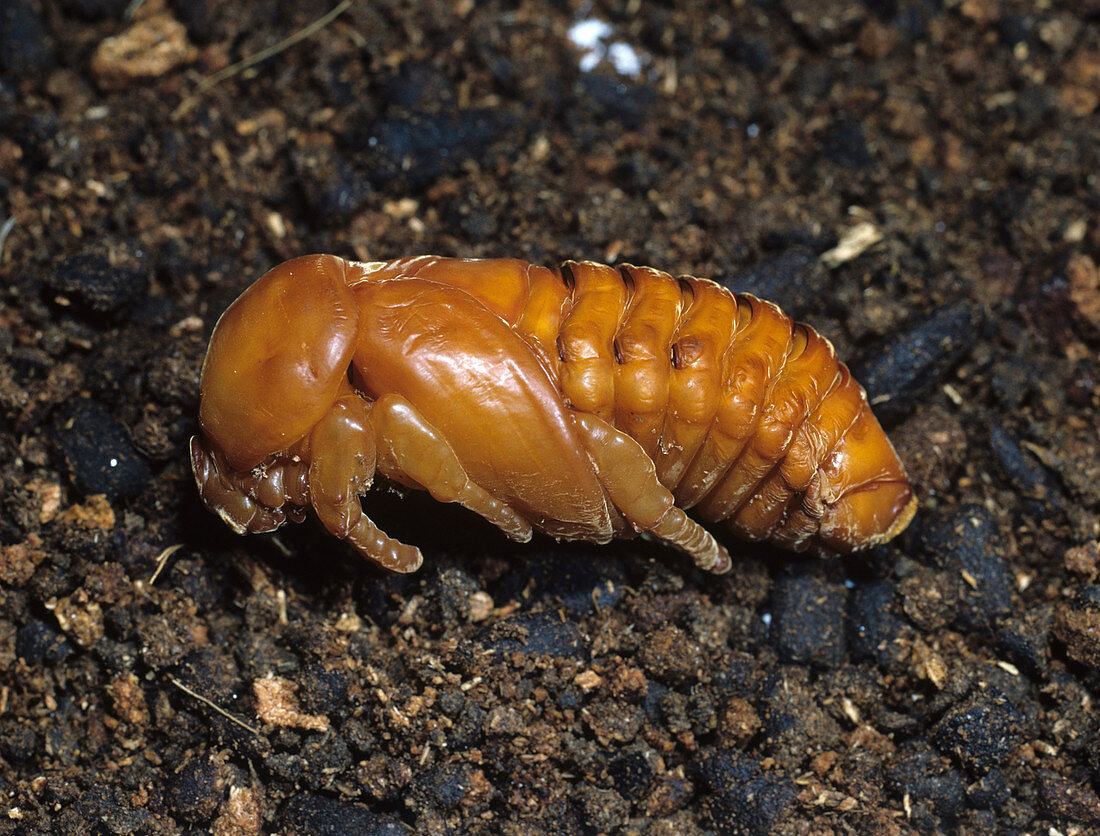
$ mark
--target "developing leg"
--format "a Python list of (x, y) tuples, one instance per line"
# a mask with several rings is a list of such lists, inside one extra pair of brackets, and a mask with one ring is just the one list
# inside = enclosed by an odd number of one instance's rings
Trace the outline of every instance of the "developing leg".
[(388, 537), (363, 513), (359, 498), (371, 485), (375, 471), (376, 455), (370, 408), (357, 394), (349, 393), (338, 398), (329, 412), (313, 429), (310, 436), (310, 462), (309, 479), (312, 504), (320, 520), (334, 536), (348, 540), (366, 557), (387, 570), (404, 573), (416, 571), (423, 561), (420, 550)]
[(455, 502), (480, 515), (499, 528), (511, 539), (522, 542), (529, 541), (533, 533), (530, 524), (513, 509), (472, 481), (446, 441), (406, 399), (390, 393), (382, 397), (374, 404), (371, 416), (378, 448), (378, 470), (400, 481), (410, 480), (425, 489), (439, 502)]
[(259, 489), (264, 487), (251, 471), (239, 472), (230, 467), (218, 448), (204, 437), (194, 436), (190, 442), (192, 468), (201, 497), (207, 507), (219, 515), (236, 534), (272, 532), (284, 523), (288, 514), (284, 507), (285, 497), (277, 494), (266, 505), (258, 499)]
[(654, 464), (638, 443), (605, 421), (591, 414), (574, 412), (572, 416), (582, 440), (594, 463), (601, 483), (614, 505), (638, 531), (647, 531), (690, 555), (698, 567), (717, 573), (729, 572), (731, 564), (730, 556), (711, 534), (674, 505), (673, 495), (658, 481)]

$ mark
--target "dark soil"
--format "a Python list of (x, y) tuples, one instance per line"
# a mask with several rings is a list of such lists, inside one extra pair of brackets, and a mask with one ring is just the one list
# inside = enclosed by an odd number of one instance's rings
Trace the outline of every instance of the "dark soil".
[[(655, 4), (360, 0), (317, 34), (204, 92), (201, 79), (288, 36), (331, 9), (330, 2), (147, 1), (130, 20), (123, 0), (0, 1), (0, 225), (9, 218), (0, 269), (0, 834), (801, 833), (1100, 833), (1100, 117), (1100, 5), (1094, 0), (1037, 3), (1005, 0), (804, 0)], [(472, 516), (418, 497), (368, 496), (374, 519), (427, 554), (417, 576), (382, 577), (311, 521), (273, 536), (238, 538), (199, 505), (185, 447), (196, 426), (198, 371), (217, 314), (256, 276), (282, 259), (316, 250), (369, 259), (421, 254), (627, 261), (708, 277), (769, 296), (822, 331), (862, 377), (916, 482), (923, 504), (909, 533), (867, 555), (825, 562), (737, 544), (733, 573), (716, 579), (651, 543), (513, 546)], [(642, 60), (638, 75), (620, 74), (606, 61), (585, 73), (567, 31), (592, 16)], [(835, 249), (860, 224), (880, 240), (861, 253)]]

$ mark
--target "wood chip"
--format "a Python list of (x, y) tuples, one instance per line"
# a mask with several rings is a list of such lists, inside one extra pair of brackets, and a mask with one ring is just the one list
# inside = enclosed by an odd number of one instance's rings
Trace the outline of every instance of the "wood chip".
[(297, 699), (297, 685), (289, 680), (272, 675), (255, 681), (253, 685), (257, 714), (264, 723), (271, 726), (286, 727), (315, 731), (327, 731), (330, 724), (329, 719), (322, 715), (307, 714), (300, 709)]

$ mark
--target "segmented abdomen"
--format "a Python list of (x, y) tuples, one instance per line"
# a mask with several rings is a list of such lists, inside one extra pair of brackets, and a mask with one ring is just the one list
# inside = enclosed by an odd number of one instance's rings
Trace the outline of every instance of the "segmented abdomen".
[(696, 507), (704, 520), (724, 520), (742, 538), (773, 541), (793, 550), (848, 551), (888, 539), (912, 516), (912, 494), (902, 465), (871, 412), (864, 392), (837, 358), (830, 343), (808, 326), (793, 321), (774, 305), (746, 294), (734, 294), (709, 280), (673, 277), (653, 268), (569, 262), (554, 270), (506, 258), (482, 262), (428, 258), (392, 262), (394, 275), (420, 275), (465, 288), (517, 329), (543, 361), (566, 401), (572, 408), (598, 415), (633, 437), (654, 461), (660, 481), (672, 491), (680, 508)]
[(707, 280), (673, 277), (655, 269), (624, 266), (617, 269), (589, 263), (566, 263), (559, 271), (533, 272), (531, 298), (548, 295), (534, 288), (540, 281), (559, 282), (569, 293), (555, 341), (560, 390), (569, 404), (612, 420), (616, 427), (634, 437), (654, 460), (660, 478), (684, 508), (696, 506), (704, 520), (725, 520), (743, 538), (772, 540), (792, 549), (847, 550), (848, 531), (825, 511), (843, 501), (881, 503), (883, 519), (894, 520), (912, 499), (904, 471), (871, 413), (866, 397), (826, 340), (808, 326), (794, 322), (772, 304), (744, 294), (734, 294)]

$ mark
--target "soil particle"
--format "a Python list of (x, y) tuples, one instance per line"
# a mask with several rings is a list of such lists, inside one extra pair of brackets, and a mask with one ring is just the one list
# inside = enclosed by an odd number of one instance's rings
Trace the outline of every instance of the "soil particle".
[(716, 753), (702, 758), (699, 767), (699, 779), (705, 791), (702, 803), (702, 824), (720, 834), (765, 834), (773, 832), (788, 813), (798, 793), (795, 784), (788, 778), (764, 771), (759, 763), (736, 753)]
[(1066, 651), (1070, 658), (1092, 669), (1100, 667), (1100, 585), (1082, 586), (1070, 602), (1059, 604), (1055, 611), (1054, 624), (1054, 632), (1058, 639), (1066, 645)]
[(187, 41), (186, 28), (169, 13), (157, 10), (163, 6), (162, 1), (142, 5), (137, 19), (121, 33), (105, 39), (99, 44), (90, 61), (89, 68), (95, 81), (105, 89), (124, 89), (142, 81), (162, 76), (191, 61), (197, 56), (197, 49)]
[(5, 733), (3, 737), (2, 752), (5, 758), (17, 762), (28, 762), (37, 755), (39, 748), (39, 740), (34, 730), (25, 726), (18, 726), (6, 724)]
[(761, 697), (764, 707), (762, 715), (766, 750), (776, 763), (786, 770), (797, 770), (819, 752), (832, 749), (837, 745), (841, 732), (840, 726), (825, 710), (809, 685), (809, 675), (806, 669), (797, 667), (778, 668), (766, 681)]
[(323, 715), (333, 714), (344, 706), (348, 698), (348, 676), (340, 670), (326, 670), (323, 666), (313, 663), (307, 666), (298, 680), (298, 696), (303, 708), (309, 713)]
[(497, 706), (486, 716), (485, 731), (487, 735), (518, 735), (525, 729), (525, 722), (522, 714), (510, 706)]
[(1041, 604), (1029, 608), (1023, 616), (1003, 619), (997, 626), (997, 646), (1008, 661), (1020, 668), (1026, 675), (1038, 680), (1044, 679), (1049, 671), (1049, 650), (1054, 608), (1048, 604)]
[(570, 615), (583, 617), (601, 609), (614, 607), (622, 598), (625, 575), (622, 566), (612, 561), (593, 561), (583, 556), (566, 553), (529, 556), (523, 555), (519, 571), (506, 573), (494, 588), (494, 598), (504, 601), (513, 600), (522, 601), (526, 605), (545, 600), (558, 602)]
[(1005, 475), (1017, 488), (1020, 494), (1037, 500), (1036, 507), (1040, 514), (1045, 507), (1063, 508), (1062, 493), (1053, 476), (1035, 457), (1026, 451), (1020, 440), (1007, 430), (1002, 422), (994, 418), (990, 422), (990, 445), (997, 461)]
[[(360, 764), (357, 773), (358, 782), (372, 799), (385, 803), (394, 803), (400, 798), (412, 775), (410, 768), (399, 760), (383, 755), (375, 755)], [(460, 751), (465, 747), (455, 747)]]
[(208, 822), (215, 814), (219, 808), (223, 797), (224, 767), (211, 759), (199, 757), (181, 766), (169, 784), (167, 792), (168, 803), (175, 814), (191, 823), (198, 824)]
[(227, 801), (223, 804), (218, 817), (214, 822), (211, 829), (213, 836), (260, 836), (263, 818), (263, 794), (252, 788), (231, 787)]
[(814, 252), (806, 247), (795, 246), (767, 259), (752, 267), (738, 272), (722, 283), (735, 292), (745, 292), (753, 294), (762, 299), (773, 301), (792, 317), (800, 318), (815, 307), (827, 284), (827, 273)]
[(853, 373), (865, 388), (877, 415), (886, 423), (894, 423), (908, 415), (927, 394), (941, 383), (952, 368), (972, 347), (977, 339), (980, 316), (969, 303), (961, 302), (944, 306), (906, 327), (863, 361), (854, 365)]
[(1070, 287), (1070, 296), (1079, 314), (1095, 329), (1100, 330), (1100, 272), (1092, 259), (1084, 254), (1071, 259), (1067, 265), (1066, 272)]
[(648, 683), (642, 669), (625, 665), (620, 662), (616, 667), (610, 679), (609, 686), (610, 693), (615, 697), (632, 703), (641, 701), (646, 695), (648, 688)]
[(639, 650), (639, 659), (644, 670), (663, 683), (675, 687), (690, 684), (696, 680), (703, 665), (703, 652), (699, 644), (680, 628), (674, 625), (666, 625), (647, 636)]
[(71, 475), (78, 488), (85, 494), (104, 494), (110, 499), (133, 496), (145, 489), (152, 476), (150, 469), (133, 444), (126, 428), (99, 402), (89, 399), (80, 399), (65, 409), (60, 417), (56, 432), (57, 444), (68, 463)]
[(255, 681), (253, 685), (257, 715), (266, 723), (277, 726), (324, 731), (329, 728), (328, 717), (309, 714), (300, 710), (297, 699), (296, 686), (287, 680), (272, 676)]
[(528, 615), (517, 615), (498, 622), (478, 635), (477, 641), (487, 652), (497, 655), (507, 655), (517, 652), (535, 655), (582, 658), (587, 657), (587, 642), (577, 626), (571, 622), (563, 621), (556, 613), (539, 613)]
[(5, 620), (0, 620), (0, 664), (7, 666), (12, 665), (15, 661), (16, 657), (15, 652), (17, 631), (15, 626), (12, 622)]
[(1085, 824), (1100, 824), (1100, 798), (1092, 788), (1086, 785), (1075, 784), (1053, 775), (1040, 785), (1040, 802), (1049, 814), (1059, 819), (1064, 819)]
[(984, 774), (976, 781), (967, 787), (967, 797), (971, 804), (980, 809), (987, 810), (994, 810), (1008, 800), (1010, 793), (1004, 774), (1001, 770), (994, 768)]
[(342, 738), (331, 735), (315, 735), (309, 737), (301, 747), (301, 755), (308, 768), (305, 777), (305, 783), (312, 789), (333, 791), (338, 789), (336, 776), (346, 774), (354, 762), (347, 744)]
[(20, 586), (28, 581), (33, 575), (36, 568), (46, 557), (46, 553), (42, 548), (42, 541), (36, 534), (32, 534), (23, 542), (0, 547), (0, 580), (10, 585)]
[(13, 79), (49, 71), (54, 65), (54, 46), (36, 4), (29, 0), (11, 0), (0, 7), (0, 68)]
[(890, 669), (900, 664), (906, 654), (899, 641), (903, 628), (903, 623), (894, 610), (896, 587), (893, 582), (884, 580), (858, 586), (851, 595), (848, 615), (849, 635), (853, 656), (857, 659), (874, 659), (882, 668)]
[(66, 807), (57, 818), (60, 832), (66, 834), (87, 834), (95, 832), (90, 828), (93, 823), (99, 823), (105, 826), (107, 832), (125, 834), (145, 831), (153, 833), (169, 832), (170, 823), (143, 806), (134, 805), (131, 796), (123, 789), (112, 789), (105, 787), (94, 787), (81, 795), (74, 803)]
[(912, 416), (891, 433), (891, 439), (900, 457), (905, 461), (910, 478), (922, 499), (927, 500), (949, 492), (953, 486), (960, 468), (966, 460), (968, 449), (968, 439), (964, 428), (957, 415), (938, 405), (918, 407)]
[(732, 697), (726, 704), (718, 720), (718, 739), (726, 748), (744, 749), (759, 730), (761, 726), (761, 721), (756, 711), (751, 703), (739, 697)]
[(513, 121), (506, 113), (491, 110), (471, 109), (425, 116), (384, 117), (357, 128), (344, 138), (344, 144), (361, 152), (366, 149), (365, 170), (370, 182), (376, 186), (401, 185), (407, 188), (421, 188), (445, 174), (454, 173), (466, 160), (481, 160), (487, 155), (495, 139), (509, 132)]
[(462, 806), (469, 809), (480, 808), (488, 802), (494, 791), (482, 771), (465, 764), (455, 764), (441, 767), (428, 773), (412, 787), (406, 803), (414, 809), (425, 806), (444, 811)]
[(142, 662), (154, 669), (172, 666), (181, 661), (187, 653), (188, 645), (168, 616), (160, 615), (150, 619), (145, 623), (148, 630), (145, 634), (141, 646)]
[(966, 800), (966, 782), (964, 776), (956, 769), (950, 768), (936, 753), (923, 748), (917, 747), (901, 751), (887, 774), (887, 787), (890, 792), (903, 800), (908, 798), (907, 815), (922, 832), (944, 831), (952, 827), (965, 808)]
[(366, 176), (355, 168), (334, 148), (322, 141), (317, 141), (294, 149), (292, 163), (295, 174), (302, 186), (306, 205), (314, 216), (333, 224), (345, 223), (370, 198), (372, 190)]
[(582, 709), (581, 714), (587, 726), (600, 742), (606, 745), (610, 742), (621, 744), (633, 741), (645, 720), (640, 707), (609, 701)]
[(902, 609), (906, 615), (915, 625), (923, 630), (941, 629), (954, 619), (956, 607), (961, 593), (960, 584), (964, 582), (956, 574), (948, 572), (937, 572), (921, 567), (902, 580), (897, 591), (902, 603)]
[(1095, 579), (1100, 570), (1100, 541), (1092, 541), (1083, 545), (1074, 547), (1067, 550), (1064, 556), (1064, 561), (1067, 571), (1082, 576), (1089, 582)]
[(626, 799), (636, 799), (645, 794), (658, 772), (659, 758), (652, 751), (638, 750), (633, 752), (629, 752), (613, 759), (608, 763), (607, 772), (617, 792)]
[(448, 568), (433, 574), (424, 582), (423, 590), (434, 609), (427, 614), (430, 620), (446, 630), (468, 621), (485, 620), (472, 617), (475, 600), (474, 596), (481, 590), (478, 581), (460, 568)]
[(46, 622), (31, 620), (19, 629), (16, 635), (15, 646), (16, 656), (27, 664), (35, 665), (45, 660), (52, 663), (58, 663), (65, 659), (73, 650), (72, 646), (68, 643), (63, 634)]
[(63, 597), (55, 602), (52, 609), (61, 629), (79, 645), (86, 648), (93, 646), (103, 637), (104, 631), (102, 610), (97, 602), (89, 601), (87, 593), (82, 588), (70, 596)]
[(112, 264), (105, 255), (92, 252), (86, 252), (67, 258), (53, 268), (46, 278), (47, 285), (56, 294), (51, 301), (64, 306), (72, 305), (75, 312), (85, 316), (111, 314), (143, 297), (147, 290), (149, 281), (146, 273), (134, 267)]
[(695, 793), (695, 786), (681, 774), (673, 773), (661, 778), (646, 799), (644, 809), (647, 816), (656, 819), (667, 817), (684, 807)]
[(115, 715), (123, 722), (132, 726), (135, 730), (139, 730), (146, 726), (149, 720), (149, 713), (144, 694), (141, 689), (139, 681), (133, 673), (127, 673), (117, 676), (108, 686), (113, 702)]
[(775, 587), (773, 594), (773, 636), (782, 661), (830, 667), (841, 664), (845, 658), (845, 634), (844, 615), (847, 605), (847, 590), (841, 585), (830, 584), (813, 575), (803, 575), (782, 579)]
[(286, 836), (406, 836), (411, 830), (390, 816), (372, 812), (362, 804), (347, 804), (331, 797), (301, 793), (292, 797), (280, 813), (280, 821)]
[(1012, 706), (1004, 695), (991, 689), (973, 697), (952, 709), (936, 726), (933, 732), (933, 741), (944, 754), (954, 755), (964, 766), (981, 771), (1003, 764), (1021, 743), (1021, 727), (1024, 719)]
[(988, 509), (975, 505), (964, 505), (946, 512), (930, 515), (919, 533), (921, 549), (937, 567), (962, 580), (960, 601), (955, 620), (960, 629), (988, 628), (999, 617), (1007, 613), (1012, 605), (1012, 582), (1003, 553), (1003, 546), (997, 526)]

